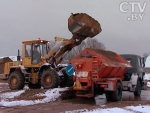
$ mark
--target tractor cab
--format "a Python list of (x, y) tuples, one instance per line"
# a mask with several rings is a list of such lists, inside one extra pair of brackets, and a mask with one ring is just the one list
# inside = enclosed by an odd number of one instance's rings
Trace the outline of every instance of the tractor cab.
[(23, 51), (22, 55), (23, 65), (26, 67), (37, 67), (41, 66), (42, 60), (41, 62), (41, 58), (45, 57), (47, 55), (49, 46), (49, 41), (38, 39), (39, 40), (24, 41), (23, 44), (22, 53)]

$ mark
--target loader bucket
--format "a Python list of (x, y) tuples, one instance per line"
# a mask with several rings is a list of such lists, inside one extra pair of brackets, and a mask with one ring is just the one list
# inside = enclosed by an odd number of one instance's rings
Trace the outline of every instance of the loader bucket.
[(102, 30), (99, 22), (90, 16), (84, 13), (76, 13), (78, 14), (73, 14), (69, 17), (68, 22), (68, 28), (71, 33), (80, 35), (85, 37), (89, 37), (92, 38), (101, 32)]

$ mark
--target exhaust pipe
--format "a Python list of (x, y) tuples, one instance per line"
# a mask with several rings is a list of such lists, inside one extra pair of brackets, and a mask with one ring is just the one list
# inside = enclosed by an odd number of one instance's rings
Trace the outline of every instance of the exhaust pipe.
[(17, 62), (18, 60), (19, 62), (21, 58), (20, 54), (20, 51), (18, 50)]

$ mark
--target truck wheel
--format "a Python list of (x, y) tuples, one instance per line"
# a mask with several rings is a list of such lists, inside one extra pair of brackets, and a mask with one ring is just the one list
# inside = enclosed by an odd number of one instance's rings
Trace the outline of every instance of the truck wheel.
[(51, 70), (47, 70), (43, 72), (41, 79), (41, 84), (44, 89), (55, 88), (59, 86), (59, 77), (55, 71)]
[(116, 87), (116, 91), (112, 92), (112, 93), (113, 99), (112, 97), (113, 100), (111, 101), (121, 101), (122, 97), (122, 86), (120, 82), (117, 82)]
[(113, 99), (112, 92), (110, 91), (106, 91), (105, 94), (107, 102), (113, 101)]
[(23, 89), (24, 87), (24, 83), (25, 79), (22, 73), (17, 71), (13, 72), (12, 72), (9, 77), (8, 82), (10, 89), (14, 90)]
[(139, 80), (138, 79), (137, 83), (134, 93), (135, 96), (140, 96), (141, 94), (141, 84)]
[(62, 72), (64, 76), (64, 80), (62, 80), (61, 84), (60, 82), (60, 87), (72, 87), (74, 85), (73, 78), (73, 77), (68, 75), (66, 72), (66, 70), (62, 70)]
[(30, 89), (40, 89), (41, 88), (41, 84), (33, 84), (30, 82), (29, 81), (28, 86)]

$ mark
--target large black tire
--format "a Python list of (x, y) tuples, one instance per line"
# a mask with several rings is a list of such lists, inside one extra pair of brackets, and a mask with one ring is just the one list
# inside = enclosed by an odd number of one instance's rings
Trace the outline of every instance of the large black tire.
[(113, 101), (113, 98), (112, 91), (106, 91), (105, 94), (107, 102)]
[(112, 94), (112, 101), (116, 101), (114, 102), (118, 101), (121, 101), (122, 99), (122, 86), (120, 82), (117, 82), (116, 87), (116, 91), (113, 91)]
[(74, 78), (66, 73), (66, 70), (63, 69), (62, 72), (64, 76), (64, 79), (61, 81), (60, 86), (61, 87), (72, 87), (74, 84), (73, 79)]
[(30, 82), (29, 81), (28, 86), (30, 89), (40, 89), (41, 88), (41, 84), (33, 84)]
[(9, 77), (8, 82), (10, 89), (15, 90), (23, 89), (24, 87), (25, 78), (24, 77), (22, 73), (18, 71), (14, 71), (16, 72), (12, 72)]
[(140, 96), (141, 95), (141, 91), (142, 87), (141, 88), (141, 83), (138, 79), (137, 83), (134, 93), (135, 96)]
[(41, 84), (44, 89), (55, 88), (57, 88), (59, 85), (59, 77), (57, 73), (53, 70), (47, 69), (49, 70), (44, 71), (41, 78)]

